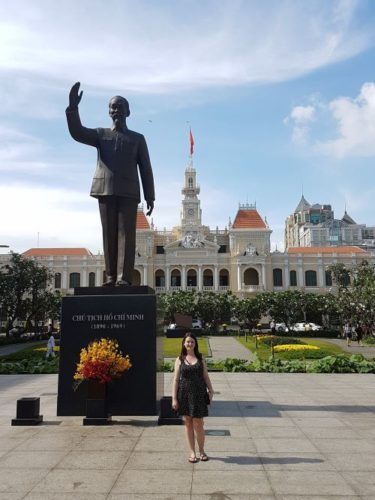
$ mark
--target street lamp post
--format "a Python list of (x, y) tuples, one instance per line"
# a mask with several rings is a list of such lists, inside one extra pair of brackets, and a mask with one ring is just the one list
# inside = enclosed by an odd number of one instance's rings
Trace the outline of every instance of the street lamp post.
[[(0, 333), (2, 329), (2, 305), (0, 302)], [(9, 245), (6, 245), (0, 244), (0, 248), (9, 248)]]

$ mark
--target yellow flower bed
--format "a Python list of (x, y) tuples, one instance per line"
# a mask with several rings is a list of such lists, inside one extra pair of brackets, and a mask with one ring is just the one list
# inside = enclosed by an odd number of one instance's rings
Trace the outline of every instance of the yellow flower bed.
[(297, 351), (308, 351), (319, 350), (319, 347), (307, 344), (281, 344), (283, 345), (278, 345), (274, 347), (274, 352)]
[[(34, 351), (42, 352), (46, 352), (47, 350), (47, 348), (45, 347), (38, 347), (40, 348), (35, 348)], [(54, 352), (59, 352), (60, 348), (59, 346), (55, 346), (53, 349)]]
[(277, 338), (277, 336), (273, 335), (259, 335), (257, 336), (256, 336), (258, 341), (268, 340)]

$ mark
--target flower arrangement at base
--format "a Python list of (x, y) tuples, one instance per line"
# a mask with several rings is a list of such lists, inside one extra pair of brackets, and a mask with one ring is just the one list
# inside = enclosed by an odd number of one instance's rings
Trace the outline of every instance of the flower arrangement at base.
[(80, 360), (77, 364), (76, 371), (74, 375), (74, 389), (77, 389), (80, 384), (86, 380), (94, 380), (104, 384), (112, 381), (121, 377), (123, 373), (131, 368), (132, 364), (128, 355), (123, 355), (116, 340), (101, 338), (90, 343), (86, 348), (82, 348), (80, 352)]

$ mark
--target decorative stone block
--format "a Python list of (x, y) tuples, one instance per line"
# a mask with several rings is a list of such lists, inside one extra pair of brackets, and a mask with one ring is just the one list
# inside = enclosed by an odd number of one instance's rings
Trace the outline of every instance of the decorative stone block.
[(40, 424), (43, 420), (43, 416), (39, 414), (40, 408), (40, 398), (36, 397), (25, 397), (17, 400), (16, 418), (11, 421), (12, 426), (32, 425), (36, 425)]
[(160, 399), (160, 414), (158, 420), (158, 425), (180, 425), (183, 423), (181, 418), (178, 414), (172, 407), (172, 397), (166, 396)]

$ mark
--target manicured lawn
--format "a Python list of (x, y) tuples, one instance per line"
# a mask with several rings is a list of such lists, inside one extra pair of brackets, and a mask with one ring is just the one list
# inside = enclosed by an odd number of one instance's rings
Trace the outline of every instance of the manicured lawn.
[[(302, 352), (285, 352), (275, 353), (275, 358), (284, 360), (297, 359), (315, 359), (327, 356), (343, 354), (350, 357), (350, 353), (345, 352), (338, 346), (326, 341), (308, 338), (294, 337), (289, 337), (299, 339), (303, 343), (319, 347), (320, 351)], [(268, 360), (271, 355), (271, 347), (260, 341), (258, 341), (256, 349), (256, 346), (255, 336), (247, 336), (247, 343), (244, 337), (238, 337), (238, 341), (255, 354), (261, 360)]]
[[(180, 355), (181, 350), (182, 338), (168, 338), (164, 337), (164, 357), (168, 357), (175, 358)], [(201, 338), (198, 340), (199, 350), (202, 353), (204, 357), (208, 357), (208, 344), (206, 338)]]
[[(0, 360), (7, 361), (17, 361), (26, 359), (39, 358), (45, 358), (47, 349), (46, 346), (46, 341), (45, 343), (37, 345), (25, 347), (25, 348), (17, 352), (4, 356), (0, 356)], [(57, 352), (59, 351), (59, 347), (55, 347), (54, 351)]]
[[(26, 347), (23, 349), (15, 353), (0, 357), (0, 360), (7, 361), (19, 361), (19, 360), (36, 358), (37, 357), (44, 358), (46, 354), (46, 347), (43, 343), (39, 345)], [(168, 338), (164, 337), (164, 357), (171, 357), (175, 358), (180, 354), (182, 338)], [(200, 338), (198, 341), (199, 345), (199, 349), (205, 358), (208, 356), (208, 344), (206, 338)], [(55, 348), (55, 352), (59, 350)]]

